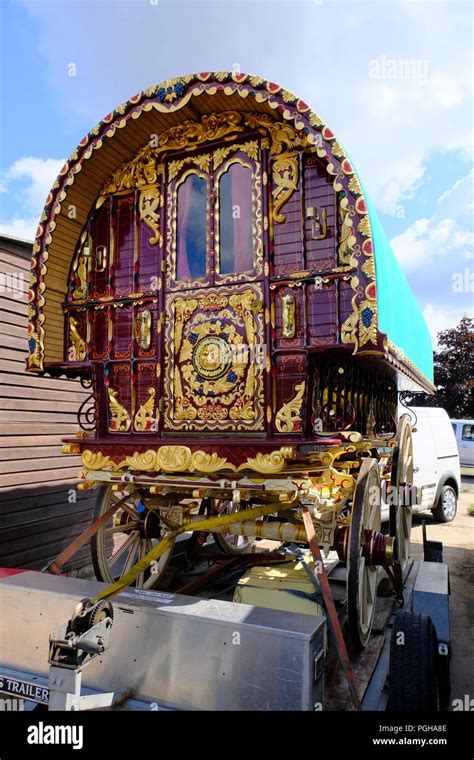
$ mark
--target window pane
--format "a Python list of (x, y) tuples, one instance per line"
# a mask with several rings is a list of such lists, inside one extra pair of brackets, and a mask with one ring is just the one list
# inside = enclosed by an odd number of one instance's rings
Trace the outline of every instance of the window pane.
[(195, 174), (190, 174), (180, 186), (177, 195), (177, 279), (194, 279), (204, 277), (206, 273), (206, 239), (207, 217), (207, 180)]
[(221, 274), (248, 271), (253, 268), (253, 250), (252, 227), (253, 220), (252, 203), (252, 174), (250, 169), (234, 162), (221, 177), (219, 183), (219, 207), (220, 219), (219, 223), (220, 247), (220, 263), (219, 270)]
[(472, 425), (464, 425), (463, 427), (462, 436), (462, 440), (469, 441), (470, 441), (474, 440), (474, 429), (473, 431), (474, 426)]

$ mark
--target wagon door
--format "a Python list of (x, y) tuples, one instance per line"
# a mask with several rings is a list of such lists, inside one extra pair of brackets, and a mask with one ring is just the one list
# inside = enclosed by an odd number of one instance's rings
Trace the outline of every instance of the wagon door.
[(266, 319), (263, 245), (262, 234), (262, 184), (258, 141), (214, 149), (168, 162), (166, 167), (167, 201), (165, 363), (163, 383), (164, 409), (164, 430), (171, 433), (208, 431), (262, 433), (266, 428), (266, 352), (268, 325)]

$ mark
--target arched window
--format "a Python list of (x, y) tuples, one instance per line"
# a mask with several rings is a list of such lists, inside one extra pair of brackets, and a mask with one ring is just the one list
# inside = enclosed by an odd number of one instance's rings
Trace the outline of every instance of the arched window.
[(252, 231), (253, 223), (252, 194), (252, 171), (250, 167), (239, 162), (232, 162), (220, 176), (218, 185), (219, 209), (219, 232), (218, 271), (222, 275), (253, 270), (253, 235)]
[(208, 179), (194, 172), (189, 172), (181, 183), (177, 192), (177, 212), (176, 279), (181, 280), (203, 278), (206, 274), (206, 257), (208, 221)]

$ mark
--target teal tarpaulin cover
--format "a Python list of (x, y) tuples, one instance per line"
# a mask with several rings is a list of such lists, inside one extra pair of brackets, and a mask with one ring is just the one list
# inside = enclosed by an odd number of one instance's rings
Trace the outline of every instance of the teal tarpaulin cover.
[(377, 214), (361, 182), (371, 225), (375, 263), (378, 315), (378, 330), (387, 334), (390, 339), (430, 382), (433, 382), (433, 351), (430, 333), (420, 308), (382, 227)]

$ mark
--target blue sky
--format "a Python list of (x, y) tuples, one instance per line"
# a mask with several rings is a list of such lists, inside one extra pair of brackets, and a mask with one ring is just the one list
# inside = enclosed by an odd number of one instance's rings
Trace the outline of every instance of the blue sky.
[[(159, 0), (0, 0), (1, 34), (0, 230), (22, 237), (32, 238), (47, 194), (60, 166), (84, 135), (105, 114), (137, 92), (162, 80), (189, 72), (236, 68), (267, 77), (299, 95), (321, 115), (348, 150), (376, 207), (399, 260), (424, 311), (432, 333), (455, 325), (464, 313), (472, 314), (474, 269), (473, 234), (472, 4), (455, 0), (395, 2), (334, 0), (222, 0), (218, 2)], [(70, 62), (76, 65), (76, 77), (67, 75)]]

